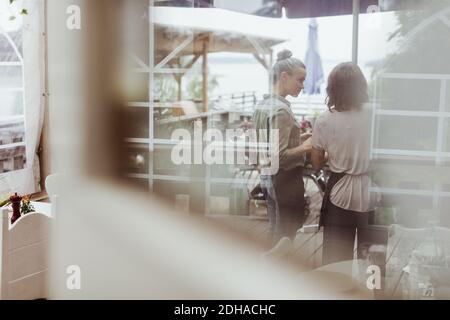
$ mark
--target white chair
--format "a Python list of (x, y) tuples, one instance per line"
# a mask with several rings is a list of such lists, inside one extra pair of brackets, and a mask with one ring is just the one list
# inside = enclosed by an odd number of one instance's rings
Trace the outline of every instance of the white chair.
[(45, 182), (45, 187), (48, 195), (50, 199), (50, 201), (52, 201), (54, 196), (59, 194), (60, 191), (63, 178), (63, 174), (57, 173), (50, 175), (46, 177)]
[(0, 287), (1, 285), (0, 298), (3, 300), (21, 300), (42, 299), (47, 298), (48, 241), (51, 218), (45, 214), (37, 213), (30, 213), (21, 217), (12, 226), (10, 223), (10, 213), (8, 209), (4, 208), (1, 212), (1, 217), (0, 236), (1, 244)]
[(55, 213), (57, 212), (57, 204), (63, 181), (64, 175), (59, 173), (55, 173), (57, 174), (52, 174), (46, 177), (45, 182), (45, 188), (47, 192), (49, 198), (52, 205), (51, 208), (52, 213), (52, 217), (56, 217)]

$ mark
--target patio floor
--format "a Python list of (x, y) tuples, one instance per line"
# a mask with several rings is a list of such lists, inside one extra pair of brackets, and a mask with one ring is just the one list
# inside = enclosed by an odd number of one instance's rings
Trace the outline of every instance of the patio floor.
[[(382, 281), (382, 290), (376, 292), (375, 296), (384, 299), (400, 299), (405, 298), (403, 290), (407, 281), (408, 274), (402, 270), (408, 263), (409, 255), (420, 244), (420, 238), (413, 241), (401, 231), (389, 236), (386, 257), (386, 274)], [(311, 270), (322, 266), (322, 251), (323, 233), (322, 229), (318, 232), (310, 233), (304, 233), (298, 232), (294, 241), (295, 251), (295, 261), (301, 262), (302, 266), (302, 270)], [(262, 243), (268, 243), (268, 235), (269, 225), (266, 213), (266, 207), (261, 205), (253, 210), (254, 214), (247, 216), (232, 216), (222, 217), (223, 222), (227, 225), (245, 234)], [(304, 225), (317, 224), (318, 222), (322, 196), (317, 193), (313, 193), (310, 206), (311, 211)]]

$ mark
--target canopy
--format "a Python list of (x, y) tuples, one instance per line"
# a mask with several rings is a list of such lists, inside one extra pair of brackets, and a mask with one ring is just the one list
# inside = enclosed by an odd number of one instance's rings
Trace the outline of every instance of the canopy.
[(230, 52), (254, 54), (271, 54), (272, 47), (286, 41), (287, 39), (256, 36), (231, 31), (217, 30), (206, 30), (192, 27), (188, 28), (183, 28), (169, 25), (159, 24), (156, 24), (156, 41), (158, 54), (168, 53), (173, 51), (177, 46), (185, 40), (187, 36), (192, 35), (192, 42), (180, 50), (177, 56), (194, 55), (201, 55), (204, 51), (204, 42), (208, 41), (208, 53), (226, 52)]
[[(155, 6), (192, 7), (212, 7), (232, 10), (261, 16), (278, 18), (282, 17), (282, 10), (284, 7), (287, 18), (300, 18), (330, 16), (341, 15), (349, 15), (353, 13), (353, 0), (244, 0), (246, 1), (238, 0), (154, 0)], [(359, 0), (360, 13), (372, 12), (373, 6), (377, 6), (378, 11), (385, 11), (400, 10), (426, 3), (428, 1), (422, 0)]]
[[(288, 39), (268, 37), (260, 34), (251, 34), (245, 31), (231, 29), (227, 19), (225, 25), (223, 19), (214, 19), (217, 9), (202, 10), (185, 8), (158, 8), (154, 13), (155, 55), (153, 73), (169, 73), (173, 74), (178, 84), (178, 100), (181, 100), (181, 78), (202, 56), (202, 86), (204, 110), (207, 111), (208, 101), (208, 54), (222, 52), (233, 52), (253, 55), (258, 62), (267, 70), (271, 69), (272, 61), (272, 47), (286, 41)], [(228, 12), (230, 19), (238, 19), (235, 14)], [(187, 61), (181, 57), (193, 56)], [(207, 20), (208, 24), (198, 23)], [(243, 14), (241, 19), (246, 18)]]

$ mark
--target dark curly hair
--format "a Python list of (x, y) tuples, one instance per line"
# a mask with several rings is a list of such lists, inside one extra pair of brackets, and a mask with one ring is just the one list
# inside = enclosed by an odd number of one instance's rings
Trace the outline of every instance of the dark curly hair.
[(338, 65), (333, 69), (328, 78), (327, 94), (328, 94), (326, 103), (330, 111), (333, 109), (339, 112), (355, 109), (360, 109), (365, 102), (369, 100), (367, 82), (360, 68), (355, 64), (351, 62), (346, 62)]

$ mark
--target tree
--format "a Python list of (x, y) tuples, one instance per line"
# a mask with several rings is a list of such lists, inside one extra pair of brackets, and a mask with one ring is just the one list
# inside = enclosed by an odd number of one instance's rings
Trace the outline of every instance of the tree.
[(176, 81), (170, 76), (171, 77), (164, 75), (160, 77), (155, 77), (155, 88), (154, 90), (156, 98), (159, 98), (160, 102), (172, 102), (177, 100), (177, 95), (178, 87)]
[[(201, 100), (202, 98), (202, 80), (200, 76), (196, 75), (190, 81), (186, 87), (189, 99)], [(217, 76), (210, 76), (212, 75), (208, 76), (208, 95), (212, 95), (214, 91), (218, 86), (219, 84), (217, 78)]]
[(399, 50), (376, 64), (372, 76), (374, 76), (381, 71), (383, 72), (428, 73), (450, 73), (450, 64), (448, 59), (450, 51), (450, 29), (436, 14), (450, 8), (450, 0), (433, 0), (426, 1), (425, 5), (413, 10), (407, 10), (397, 11), (396, 15), (398, 22), (398, 27), (389, 37), (388, 42), (398, 42), (399, 46)]

